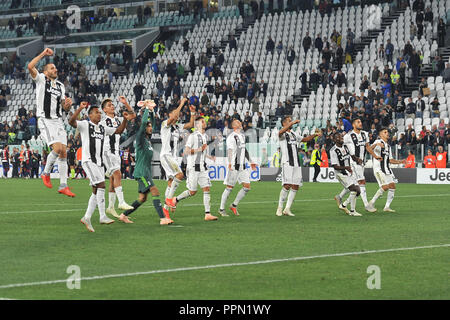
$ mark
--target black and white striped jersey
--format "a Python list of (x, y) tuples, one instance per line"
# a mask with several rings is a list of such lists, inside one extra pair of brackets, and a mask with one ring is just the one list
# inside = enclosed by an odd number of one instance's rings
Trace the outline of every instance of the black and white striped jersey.
[[(208, 151), (207, 147), (203, 152), (199, 152), (192, 154), (187, 154), (187, 169), (195, 169), (195, 171), (207, 171), (208, 169), (206, 163), (206, 156)], [(193, 132), (195, 133), (190, 134), (187, 140), (186, 147), (189, 147), (191, 149), (197, 149), (201, 148), (205, 144), (207, 144), (207, 135), (198, 131)]]
[(245, 135), (242, 133), (237, 133), (233, 131), (227, 138), (226, 143), (227, 150), (231, 150), (231, 157), (228, 158), (234, 170), (245, 170)]
[(180, 138), (182, 131), (183, 133), (184, 124), (178, 123), (171, 125), (167, 125), (168, 120), (164, 120), (161, 125), (161, 141), (162, 145), (160, 154), (163, 155), (169, 154), (176, 157), (178, 150), (178, 145)]
[(300, 167), (299, 159), (299, 155), (298, 144), (301, 142), (302, 138), (298, 136), (294, 131), (288, 131), (284, 133), (279, 137), (281, 152), (281, 165), (287, 165), (295, 167)]
[[(350, 162), (351, 160), (349, 148), (344, 144), (342, 147), (337, 147), (339, 146), (335, 145), (330, 149), (330, 165), (332, 166), (336, 165), (341, 166), (350, 166)], [(343, 175), (348, 175), (347, 171), (345, 170), (336, 170), (335, 168), (335, 172), (336, 171)]]
[(369, 143), (369, 137), (368, 133), (364, 131), (360, 131), (360, 133), (357, 133), (353, 130), (349, 132), (344, 136), (344, 143), (348, 148), (350, 152), (350, 155), (353, 155), (361, 159), (365, 162), (366, 152), (366, 144)]
[(35, 78), (33, 78), (36, 84), (36, 100), (37, 110), (36, 115), (38, 118), (55, 119), (61, 118), (62, 114), (62, 110), (61, 102), (65, 97), (65, 88), (64, 84), (57, 80), (52, 81), (43, 74), (42, 73), (38, 73)]
[(82, 145), (82, 162), (91, 161), (95, 163), (99, 166), (103, 165), (102, 159), (105, 136), (115, 134), (116, 129), (100, 124), (95, 124), (90, 121), (86, 120), (77, 121), (77, 127), (80, 133)]
[[(119, 154), (120, 134), (115, 134), (110, 136), (106, 135), (105, 137), (104, 144), (104, 152), (110, 152), (118, 156), (119, 156)], [(100, 123), (101, 125), (116, 129), (121, 125), (122, 121), (123, 120), (118, 117), (113, 117), (106, 116)]]
[(392, 151), (390, 146), (386, 141), (385, 143), (382, 139), (378, 139), (373, 143), (375, 144), (375, 148), (373, 150), (376, 155), (381, 157), (383, 159), (379, 161), (375, 159), (373, 159), (373, 168), (374, 172), (379, 171), (383, 172), (385, 174), (391, 174), (393, 173), (390, 167), (390, 159), (393, 159), (392, 155)]

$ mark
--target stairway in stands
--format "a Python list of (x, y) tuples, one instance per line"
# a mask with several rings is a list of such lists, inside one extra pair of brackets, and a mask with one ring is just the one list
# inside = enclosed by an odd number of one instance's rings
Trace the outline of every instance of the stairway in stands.
[[(401, 95), (404, 97), (411, 97), (413, 91), (418, 90), (421, 78), (423, 77), (426, 79), (431, 76), (435, 76), (432, 69), (432, 63), (434, 59), (434, 57), (430, 57), (430, 63), (423, 66), (420, 70), (419, 76), (418, 78), (419, 82), (414, 82), (413, 83), (412, 78), (408, 78), (409, 82), (410, 83), (406, 84), (405, 89), (401, 91)], [(450, 46), (446, 46), (448, 47), (442, 47), (438, 48), (438, 52), (437, 54), (441, 57), (445, 64), (449, 61), (450, 53)], [(434, 39), (432, 40), (436, 40), (438, 39)]]
[[(365, 47), (370, 45), (370, 44), (374, 38), (376, 40), (379, 34), (382, 33), (395, 21), (405, 12), (405, 9), (392, 8), (389, 16), (382, 18), (381, 27), (380, 29), (376, 29), (369, 31), (368, 35), (362, 37), (360, 42), (355, 44), (355, 50), (351, 60), (355, 61), (356, 55), (360, 52), (362, 53)], [(293, 103), (299, 105), (297, 104), (301, 104), (304, 98), (308, 99), (312, 91), (311, 87), (308, 87), (305, 93), (298, 95), (294, 95)], [(333, 67), (333, 71), (337, 71), (337, 67)], [(345, 51), (345, 44), (343, 44), (343, 48)]]
[[(243, 19), (243, 23), (241, 28), (236, 29), (234, 34), (233, 35), (236, 41), (238, 40), (241, 34), (247, 31), (249, 27), (254, 25), (256, 21), (256, 19), (252, 16), (248, 16)], [(223, 53), (229, 41), (230, 40), (222, 40), (219, 47), (214, 47), (214, 52), (216, 52), (220, 49)]]

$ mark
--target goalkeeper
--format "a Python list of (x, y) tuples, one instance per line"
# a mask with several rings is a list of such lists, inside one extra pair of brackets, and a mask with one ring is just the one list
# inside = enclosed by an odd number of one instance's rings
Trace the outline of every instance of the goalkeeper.
[[(134, 177), (138, 183), (138, 191), (139, 195), (137, 200), (132, 205), (133, 209), (127, 210), (121, 214), (119, 220), (125, 223), (134, 223), (127, 217), (133, 212), (141, 206), (147, 199), (149, 191), (150, 192), (153, 200), (153, 204), (160, 218), (160, 225), (167, 225), (174, 222), (169, 218), (166, 218), (163, 212), (161, 202), (159, 198), (160, 194), (152, 179), (151, 163), (153, 155), (153, 149), (150, 140), (154, 124), (154, 112), (153, 110), (156, 105), (151, 99), (146, 101), (140, 101), (137, 105), (145, 109), (144, 111), (139, 129), (136, 135), (135, 142), (135, 162)], [(149, 123), (149, 113), (151, 121)]]

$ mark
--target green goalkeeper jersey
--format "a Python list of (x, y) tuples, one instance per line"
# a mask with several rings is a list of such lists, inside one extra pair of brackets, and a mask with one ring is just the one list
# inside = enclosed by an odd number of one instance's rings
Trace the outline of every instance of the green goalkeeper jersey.
[[(134, 178), (137, 179), (142, 178), (140, 177), (152, 178), (151, 163), (153, 155), (153, 149), (149, 138), (146, 133), (146, 129), (149, 119), (149, 110), (146, 108), (142, 117), (141, 124), (137, 133), (134, 144), (135, 148), (135, 161)], [(153, 128), (155, 124), (153, 110), (150, 114), (150, 118)]]

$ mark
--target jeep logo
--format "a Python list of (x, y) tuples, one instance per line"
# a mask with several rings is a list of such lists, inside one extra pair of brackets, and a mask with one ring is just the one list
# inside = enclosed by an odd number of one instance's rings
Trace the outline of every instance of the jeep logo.
[(319, 174), (319, 177), (324, 180), (334, 180), (335, 178), (335, 174), (334, 169), (326, 168), (324, 173)]
[(435, 181), (450, 181), (450, 172), (444, 173), (446, 172), (441, 172), (437, 169), (435, 169), (434, 174), (429, 176), (430, 180)]
[(104, 136), (102, 133), (93, 132), (91, 135), (92, 138), (100, 139), (103, 140)]

